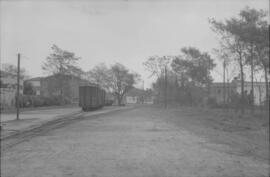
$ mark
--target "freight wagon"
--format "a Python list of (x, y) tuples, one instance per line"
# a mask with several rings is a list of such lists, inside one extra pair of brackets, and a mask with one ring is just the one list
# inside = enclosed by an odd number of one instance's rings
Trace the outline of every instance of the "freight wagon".
[(104, 105), (105, 107), (105, 100), (106, 92), (102, 89), (96, 86), (80, 86), (79, 89), (79, 105), (82, 109), (84, 111), (89, 111), (98, 109), (103, 107)]

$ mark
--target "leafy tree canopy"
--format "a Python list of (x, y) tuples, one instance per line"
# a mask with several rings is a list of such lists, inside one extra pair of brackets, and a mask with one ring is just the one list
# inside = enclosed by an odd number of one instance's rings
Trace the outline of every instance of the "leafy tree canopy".
[(191, 81), (199, 85), (204, 85), (212, 81), (212, 76), (211, 78), (210, 72), (215, 66), (213, 59), (211, 58), (209, 54), (205, 52), (203, 53), (201, 52), (197, 49), (193, 47), (188, 47), (190, 48), (182, 48), (181, 50), (183, 54), (183, 55), (178, 56), (173, 60), (171, 64), (173, 71), (179, 75), (180, 75), (182, 84), (186, 83), (190, 81)]
[(71, 69), (77, 68), (75, 66), (76, 62), (81, 58), (75, 56), (75, 54), (71, 52), (64, 50), (60, 48), (56, 45), (54, 44), (51, 48), (53, 52), (47, 57), (45, 62), (43, 63), (42, 68), (45, 71), (51, 74), (66, 74), (70, 73)]
[[(5, 64), (2, 64), (2, 68), (1, 69), (6, 72), (14, 75), (17, 75), (17, 66), (7, 63), (3, 63)], [(28, 78), (29, 76), (27, 74), (26, 70), (24, 68), (20, 68), (20, 76), (24, 79)]]

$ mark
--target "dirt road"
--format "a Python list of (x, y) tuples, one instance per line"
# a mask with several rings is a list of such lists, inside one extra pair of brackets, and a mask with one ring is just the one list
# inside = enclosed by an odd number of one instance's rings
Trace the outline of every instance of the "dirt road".
[[(78, 121), (74, 121), (70, 124), (66, 124), (56, 129), (52, 129), (17, 145), (2, 152), (1, 167), (2, 177), (50, 177), (57, 176), (92, 177), (212, 177), (259, 177), (268, 176), (268, 170), (269, 166), (266, 159), (260, 157), (261, 154), (247, 154), (239, 153), (240, 146), (233, 146), (233, 144), (223, 143), (222, 139), (216, 141), (203, 130), (208, 131), (210, 126), (206, 126), (196, 119), (188, 119), (188, 115), (184, 113), (181, 116), (181, 111), (176, 114), (161, 109), (150, 107), (141, 107), (127, 111), (119, 112), (102, 116), (93, 117), (85, 115), (85, 118)], [(211, 133), (227, 138), (231, 138), (232, 142), (242, 141), (241, 136), (226, 136), (218, 129), (213, 128)]]

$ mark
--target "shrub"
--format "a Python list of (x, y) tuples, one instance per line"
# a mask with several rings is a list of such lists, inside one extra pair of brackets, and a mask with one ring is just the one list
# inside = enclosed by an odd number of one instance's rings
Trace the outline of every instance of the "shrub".
[[(60, 105), (67, 104), (71, 103), (71, 100), (68, 98), (64, 98), (63, 100), (60, 96), (56, 96), (46, 97), (40, 96), (34, 95), (36, 96), (30, 95), (22, 95), (21, 94), (19, 103), (20, 107), (33, 107), (50, 106)], [(14, 105), (16, 106), (16, 101)]]
[(30, 107), (32, 103), (31, 102), (31, 98), (29, 96), (25, 95), (24, 95), (20, 97), (20, 107)]
[(44, 106), (45, 105), (44, 102), (45, 104), (44, 98), (43, 98), (39, 96), (35, 97), (34, 96), (33, 102), (33, 106), (36, 107)]
[(207, 100), (207, 104), (208, 106), (214, 108), (212, 107), (217, 107), (218, 106), (217, 101), (215, 98), (210, 98)]

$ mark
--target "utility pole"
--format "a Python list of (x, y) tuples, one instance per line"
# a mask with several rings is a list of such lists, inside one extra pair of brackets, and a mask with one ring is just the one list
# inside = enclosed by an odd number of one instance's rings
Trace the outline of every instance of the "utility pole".
[(250, 102), (251, 106), (251, 111), (253, 116), (254, 112), (254, 68), (253, 53), (253, 44), (250, 46), (252, 47), (251, 50), (251, 94), (250, 92), (251, 98)]
[(73, 78), (73, 72), (71, 75), (71, 88), (72, 94), (71, 92), (72, 97), (71, 95), (72, 98), (71, 99), (73, 103), (74, 99), (74, 88), (75, 86)]
[(210, 97), (210, 59), (208, 59), (207, 64), (207, 98), (209, 101)]
[(145, 98), (148, 96), (145, 95), (144, 84), (144, 79), (143, 81), (143, 89), (142, 102), (143, 104), (145, 102)]
[(165, 108), (167, 108), (167, 65), (165, 65)]
[(225, 59), (224, 57), (223, 66), (223, 102), (225, 107), (226, 101), (226, 78), (225, 74), (226, 66)]
[(19, 91), (20, 89), (20, 53), (18, 53), (18, 57), (17, 72), (17, 92), (16, 101), (17, 115), (16, 120), (19, 120), (19, 110), (20, 104), (19, 106), (20, 97), (19, 99), (20, 95)]

